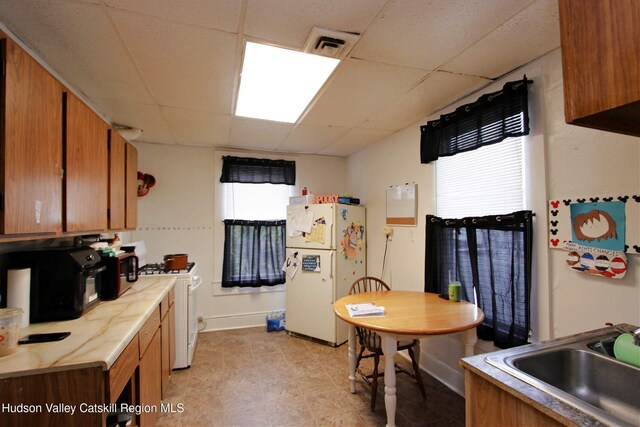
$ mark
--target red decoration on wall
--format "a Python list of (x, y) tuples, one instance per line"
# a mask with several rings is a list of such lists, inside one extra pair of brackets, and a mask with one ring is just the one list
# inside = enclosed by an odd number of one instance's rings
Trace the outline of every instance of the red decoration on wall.
[(148, 194), (149, 190), (155, 185), (156, 181), (155, 176), (138, 171), (137, 175), (138, 185), (137, 193), (138, 197), (142, 197)]

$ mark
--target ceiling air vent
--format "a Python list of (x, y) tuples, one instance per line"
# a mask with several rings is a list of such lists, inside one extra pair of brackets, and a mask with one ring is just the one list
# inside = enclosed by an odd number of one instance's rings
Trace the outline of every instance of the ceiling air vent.
[(359, 37), (360, 34), (328, 30), (316, 27), (313, 28), (303, 48), (303, 52), (339, 59), (344, 59), (353, 47)]

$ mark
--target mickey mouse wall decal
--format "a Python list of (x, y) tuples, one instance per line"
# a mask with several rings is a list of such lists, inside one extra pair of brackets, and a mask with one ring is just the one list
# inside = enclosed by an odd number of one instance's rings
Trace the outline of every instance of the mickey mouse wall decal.
[(152, 175), (148, 174), (138, 171), (137, 176), (138, 183), (137, 192), (138, 197), (142, 197), (148, 194), (149, 190), (156, 184), (156, 178)]

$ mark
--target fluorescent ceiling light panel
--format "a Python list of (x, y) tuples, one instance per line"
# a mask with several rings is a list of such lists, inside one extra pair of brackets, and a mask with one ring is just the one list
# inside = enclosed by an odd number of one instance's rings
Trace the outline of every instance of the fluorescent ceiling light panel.
[(299, 117), (312, 100), (338, 64), (340, 60), (251, 42), (247, 42), (246, 45), (240, 86), (235, 115), (240, 116), (291, 123), (296, 122)]

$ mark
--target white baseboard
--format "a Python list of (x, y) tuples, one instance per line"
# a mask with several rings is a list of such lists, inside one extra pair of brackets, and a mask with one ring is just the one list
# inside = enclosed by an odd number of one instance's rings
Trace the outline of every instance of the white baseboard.
[(464, 384), (464, 376), (463, 372), (452, 368), (438, 359), (428, 354), (421, 355), (421, 361), (420, 365), (425, 371), (452, 390), (463, 397), (465, 396), (464, 391), (465, 387)]
[(220, 330), (235, 329), (253, 327), (258, 327), (262, 326), (266, 328), (266, 316), (269, 312), (255, 312), (253, 313), (245, 313), (230, 315), (205, 317), (199, 326), (199, 332), (207, 332)]

